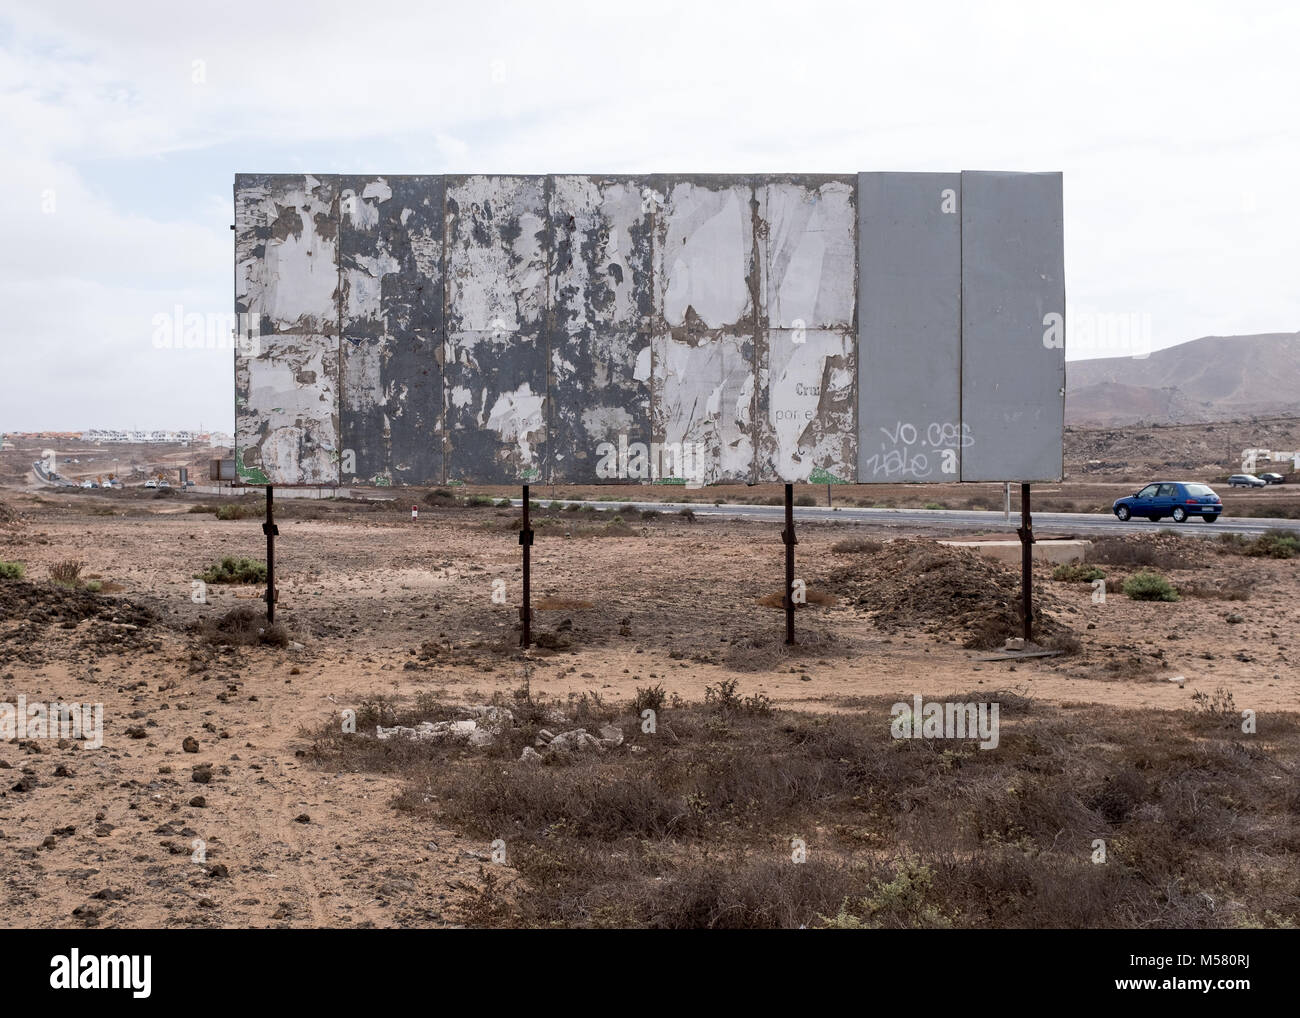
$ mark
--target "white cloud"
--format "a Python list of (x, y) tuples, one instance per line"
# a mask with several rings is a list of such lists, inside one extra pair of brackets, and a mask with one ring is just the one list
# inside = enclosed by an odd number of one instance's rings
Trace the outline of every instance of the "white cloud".
[[(1150, 316), (1156, 346), (1212, 334), (1299, 328), (1300, 213), (1290, 195), (1300, 157), (1293, 107), (1300, 80), (1292, 49), (1300, 27), (1300, 10), (1289, 5), (958, 3), (664, 3), (637, 8), (591, 3), (357, 4), (171, 3), (11, 0), (0, 19), (0, 123), (8, 147), (0, 166), (6, 240), (0, 251), (6, 314), (0, 337), (7, 369), (0, 378), (0, 427), (65, 427), (70, 421), (119, 425), (125, 393), (142, 426), (230, 425), (232, 397), (228, 370), (147, 356), (150, 316), (179, 302), (204, 314), (231, 307), (230, 193), (176, 171), (203, 159), (227, 183), (236, 171), (297, 169), (408, 172), (524, 171), (852, 171), (862, 169), (1062, 169), (1066, 174), (1067, 284), (1072, 307)], [(81, 389), (66, 381), (82, 362), (97, 367)], [(122, 171), (139, 178), (135, 189), (104, 184)], [(42, 196), (52, 189), (57, 211), (42, 212)]]

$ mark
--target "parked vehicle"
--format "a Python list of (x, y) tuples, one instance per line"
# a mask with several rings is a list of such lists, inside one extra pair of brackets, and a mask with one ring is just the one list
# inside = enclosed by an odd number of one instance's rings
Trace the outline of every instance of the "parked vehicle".
[(1284, 483), (1284, 476), (1280, 474), (1271, 472), (1259, 474), (1258, 476), (1268, 484), (1280, 484)]
[(148, 479), (145, 483), (144, 487), (152, 489), (153, 488), (157, 488), (159, 485), (157, 480), (153, 479)]
[(1121, 522), (1136, 517), (1157, 521), (1167, 516), (1180, 524), (1192, 516), (1199, 516), (1206, 522), (1214, 522), (1223, 512), (1222, 500), (1209, 486), (1198, 482), (1153, 482), (1132, 495), (1116, 500), (1111, 508)]
[(1266, 486), (1268, 482), (1257, 476), (1243, 473), (1230, 476), (1228, 480), (1229, 485), (1233, 487), (1247, 487), (1249, 488)]

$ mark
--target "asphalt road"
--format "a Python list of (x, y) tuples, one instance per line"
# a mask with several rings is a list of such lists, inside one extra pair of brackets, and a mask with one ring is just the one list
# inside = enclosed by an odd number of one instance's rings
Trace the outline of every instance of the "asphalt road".
[[(1165, 518), (1157, 524), (1146, 520), (1134, 520), (1123, 524), (1111, 514), (1094, 514), (1034, 512), (1033, 523), (1036, 534), (1070, 534), (1082, 537), (1151, 532), (1167, 527), (1191, 537), (1208, 537), (1227, 532), (1256, 536), (1274, 528), (1300, 529), (1300, 521), (1285, 519), (1220, 517), (1214, 524), (1191, 518), (1182, 525)], [(949, 532), (1004, 532), (1013, 540), (1020, 521), (1018, 509), (1014, 509), (1009, 523), (1000, 511), (927, 510), (910, 509), (795, 507), (795, 522), (853, 522), (895, 527), (906, 530), (933, 530)], [(610, 510), (630, 506), (639, 511), (649, 509), (672, 513), (688, 507), (697, 515), (755, 519), (777, 523), (784, 521), (784, 507), (764, 505), (715, 505), (704, 503), (558, 500), (599, 509)], [(549, 500), (533, 499), (544, 506)], [(515, 499), (512, 504), (519, 507), (522, 501)]]

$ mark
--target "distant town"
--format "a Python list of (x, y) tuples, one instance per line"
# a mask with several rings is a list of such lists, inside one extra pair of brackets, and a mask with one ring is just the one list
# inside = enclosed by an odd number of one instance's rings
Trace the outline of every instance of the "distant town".
[(91, 443), (144, 444), (176, 444), (232, 448), (234, 439), (232, 434), (212, 431), (194, 431), (91, 429), (79, 432), (46, 431), (36, 432), (8, 432), (3, 434), (0, 439), (37, 440), (77, 440)]

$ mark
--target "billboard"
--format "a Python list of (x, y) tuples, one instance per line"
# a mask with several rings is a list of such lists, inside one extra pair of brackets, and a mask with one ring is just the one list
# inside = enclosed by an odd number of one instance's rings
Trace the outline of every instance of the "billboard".
[(236, 313), (257, 342), (236, 344), (237, 471), (246, 484), (580, 483), (861, 482), (1060, 479), (1064, 400), (1063, 289), (1060, 175), (968, 172), (795, 175), (469, 175), (453, 176), (237, 175), (235, 183)]

